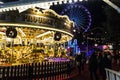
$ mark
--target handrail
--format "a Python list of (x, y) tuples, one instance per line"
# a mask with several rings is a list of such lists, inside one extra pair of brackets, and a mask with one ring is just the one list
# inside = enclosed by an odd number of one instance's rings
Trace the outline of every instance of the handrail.
[(106, 70), (107, 79), (105, 80), (120, 80), (120, 72), (117, 72), (117, 71), (106, 68), (105, 70)]

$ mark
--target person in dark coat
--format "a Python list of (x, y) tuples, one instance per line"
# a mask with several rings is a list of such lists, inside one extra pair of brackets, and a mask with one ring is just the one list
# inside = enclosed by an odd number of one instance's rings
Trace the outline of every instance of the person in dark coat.
[(95, 52), (97, 51), (93, 52), (89, 59), (88, 66), (89, 66), (90, 78), (92, 80), (94, 80), (94, 76), (96, 80), (100, 80), (98, 78), (97, 72), (98, 66), (97, 56), (97, 52)]
[(108, 53), (107, 51), (106, 56), (106, 68), (107, 68), (111, 69), (112, 67), (112, 57), (109, 51)]
[(103, 56), (102, 52), (98, 52), (99, 56), (98, 54), (98, 62), (99, 68), (98, 66), (99, 70), (99, 71), (102, 77), (102, 80), (106, 80), (106, 74), (105, 70), (106, 64), (105, 56)]
[(76, 57), (77, 66), (79, 74), (81, 74), (82, 64), (82, 55), (80, 54), (79, 53)]

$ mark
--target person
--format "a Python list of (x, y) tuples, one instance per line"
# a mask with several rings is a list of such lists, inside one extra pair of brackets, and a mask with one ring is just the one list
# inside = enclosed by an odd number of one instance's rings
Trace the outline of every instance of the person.
[(82, 54), (78, 54), (76, 57), (77, 66), (79, 73), (80, 75), (83, 69), (84, 70), (85, 57), (84, 54), (80, 53)]
[(86, 62), (86, 60), (85, 53), (82, 53), (82, 54), (81, 58), (82, 56), (81, 61), (81, 69), (84, 70), (84, 66)]
[(106, 68), (107, 68), (111, 69), (112, 67), (112, 57), (110, 52), (106, 52)]
[(95, 80), (93, 78), (95, 77), (96, 80), (99, 80), (97, 73), (98, 65), (97, 56), (97, 52), (95, 50), (90, 57), (89, 60), (88, 64), (90, 75), (90, 79), (93, 80)]
[(99, 54), (98, 57), (98, 65), (99, 67), (98, 68), (100, 73), (102, 77), (102, 80), (106, 80), (106, 74), (105, 70), (106, 64), (106, 58), (105, 53), (104, 55), (102, 51), (97, 53)]
[(71, 61), (72, 63), (71, 58), (69, 63), (67, 63), (67, 74), (69, 77), (72, 71), (72, 67), (71, 64), (72, 66)]

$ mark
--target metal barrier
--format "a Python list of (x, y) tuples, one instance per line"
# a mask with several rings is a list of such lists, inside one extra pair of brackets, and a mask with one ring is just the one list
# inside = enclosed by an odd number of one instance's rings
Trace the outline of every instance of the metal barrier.
[(120, 80), (120, 72), (119, 72), (109, 69), (106, 68), (105, 71), (106, 69), (107, 80)]
[(39, 79), (42, 80), (61, 80), (69, 77), (70, 76), (69, 74), (71, 73), (68, 73), (70, 69), (70, 61), (63, 61), (61, 62), (50, 62), (34, 63), (24, 64), (20, 65), (10, 66), (0, 66), (0, 80), (29, 80), (33, 79), (35, 80)]

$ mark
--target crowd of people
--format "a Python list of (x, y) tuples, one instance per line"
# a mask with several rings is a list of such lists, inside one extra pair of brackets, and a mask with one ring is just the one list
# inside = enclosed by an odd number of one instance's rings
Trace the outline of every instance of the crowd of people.
[(84, 71), (84, 66), (86, 63), (87, 61), (89, 73), (90, 75), (90, 79), (92, 80), (96, 79), (94, 80), (99, 80), (99, 78), (98, 74), (100, 74), (102, 76), (102, 80), (106, 80), (106, 73), (105, 68), (113, 69), (112, 68), (112, 64), (113, 62), (119, 65), (120, 63), (120, 57), (119, 53), (115, 54), (117, 53), (111, 54), (111, 53), (107, 51), (95, 50), (87, 60), (85, 54), (82, 53), (77, 55), (75, 59), (76, 60), (76, 64), (78, 68), (79, 73), (80, 75), (83, 69)]

